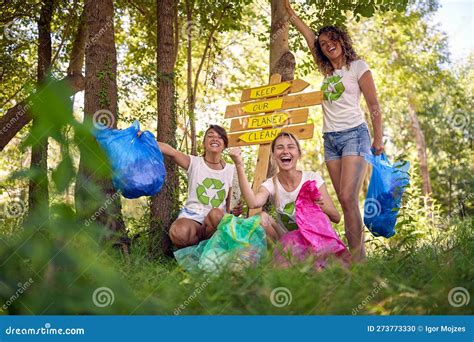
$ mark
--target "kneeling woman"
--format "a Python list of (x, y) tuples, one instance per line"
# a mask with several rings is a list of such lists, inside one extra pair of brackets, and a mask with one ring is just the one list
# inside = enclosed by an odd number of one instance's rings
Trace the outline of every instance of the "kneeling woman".
[(192, 156), (178, 151), (167, 144), (158, 141), (161, 150), (164, 155), (169, 157), (179, 166), (186, 170), (188, 178), (188, 196), (186, 202), (177, 219), (170, 227), (169, 235), (175, 247), (182, 248), (196, 244), (203, 240), (209, 239), (215, 231), (225, 212), (230, 212), (231, 186), (235, 168), (231, 164), (226, 164), (222, 158), (222, 152), (228, 145), (228, 139), (226, 131), (218, 125), (211, 125), (204, 134), (203, 146), (205, 151), (203, 157)]
[(302, 186), (306, 181), (315, 180), (318, 188), (321, 194), (321, 198), (317, 203), (332, 222), (338, 223), (341, 217), (334, 205), (327, 191), (326, 186), (319, 173), (310, 171), (303, 171), (297, 170), (297, 162), (301, 156), (301, 149), (298, 141), (291, 133), (281, 132), (273, 141), (271, 146), (272, 156), (278, 167), (278, 173), (273, 177), (266, 180), (258, 189), (257, 193), (253, 192), (245, 174), (240, 148), (231, 149), (230, 156), (234, 162), (237, 170), (241, 191), (250, 209), (264, 206), (269, 198), (272, 201), (276, 209), (278, 222), (276, 222), (266, 213), (262, 211), (262, 224), (267, 234), (272, 240), (277, 241), (288, 231), (296, 229), (295, 204), (298, 194)]

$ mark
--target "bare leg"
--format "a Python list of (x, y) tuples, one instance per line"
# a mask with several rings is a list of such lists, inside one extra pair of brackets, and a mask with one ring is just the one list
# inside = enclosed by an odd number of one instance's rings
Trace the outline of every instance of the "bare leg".
[(199, 242), (200, 231), (203, 229), (202, 225), (195, 221), (190, 219), (184, 218), (179, 218), (171, 225), (169, 233), (170, 238), (174, 245), (179, 248), (183, 248), (188, 246), (195, 245)]
[(223, 210), (218, 208), (213, 208), (208, 214), (205, 219), (203, 223), (204, 232), (203, 233), (203, 239), (207, 239), (211, 237), (213, 235), (217, 228), (224, 214)]
[(362, 220), (359, 209), (358, 197), (366, 171), (366, 163), (363, 157), (357, 156), (347, 156), (339, 160), (330, 161), (326, 163), (330, 176), (338, 198), (343, 210), (345, 230), (349, 245), (354, 261), (359, 261), (365, 259), (365, 251), (363, 227)]
[(364, 230), (359, 205), (359, 194), (365, 174), (367, 164), (363, 157), (359, 156), (347, 156), (342, 158), (342, 163), (340, 185), (338, 196), (343, 210), (345, 230), (353, 260), (357, 262), (365, 259), (365, 245)]
[(278, 241), (285, 232), (281, 229), (272, 217), (270, 216), (265, 212), (261, 212), (260, 214), (261, 218), (261, 224), (265, 231), (267, 236), (267, 238), (270, 242), (274, 242)]
[(326, 162), (326, 165), (334, 188), (338, 197), (339, 197), (339, 192), (340, 186), (342, 161), (340, 159), (338, 160), (333, 160)]

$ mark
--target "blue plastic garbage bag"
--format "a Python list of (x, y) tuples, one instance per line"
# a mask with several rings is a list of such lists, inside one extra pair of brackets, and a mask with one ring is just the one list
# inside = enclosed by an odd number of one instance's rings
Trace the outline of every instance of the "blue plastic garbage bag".
[(410, 163), (406, 161), (397, 162), (392, 165), (383, 153), (377, 156), (373, 155), (366, 156), (366, 160), (373, 166), (373, 169), (364, 205), (364, 223), (374, 236), (382, 236), (388, 238), (395, 234), (395, 225), (404, 190), (409, 184), (409, 173)]
[(139, 121), (135, 121), (129, 128), (122, 130), (102, 127), (94, 132), (97, 140), (110, 160), (113, 173), (113, 184), (116, 190), (121, 192), (124, 197), (132, 199), (144, 196), (150, 196), (154, 195), (160, 191), (166, 175), (162, 153), (153, 134), (148, 131), (144, 131), (139, 138), (137, 134), (140, 129)]

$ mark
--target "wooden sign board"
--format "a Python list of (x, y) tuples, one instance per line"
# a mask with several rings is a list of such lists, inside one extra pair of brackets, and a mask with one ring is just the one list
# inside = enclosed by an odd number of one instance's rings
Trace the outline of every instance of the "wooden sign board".
[[(302, 80), (297, 80), (281, 82), (281, 75), (275, 74), (270, 77), (270, 81), (268, 85), (243, 90), (241, 97), (241, 103), (227, 106), (224, 118), (236, 118), (231, 121), (230, 135), (228, 133), (229, 147), (253, 145), (259, 145), (257, 161), (252, 188), (255, 193), (266, 177), (271, 151), (270, 144), (281, 131), (292, 133), (299, 139), (309, 139), (313, 137), (314, 127), (313, 123), (306, 123), (309, 112), (308, 108), (287, 111), (283, 110), (312, 106), (323, 102), (323, 93), (319, 91), (289, 95), (287, 94), (299, 93), (310, 85)], [(257, 214), (262, 208), (249, 210), (249, 216)]]
[(283, 128), (275, 128), (249, 131), (245, 132), (231, 133), (228, 135), (229, 141), (229, 147), (243, 146), (254, 145), (266, 144), (271, 143), (276, 136), (281, 132), (288, 132), (293, 134), (299, 139), (309, 139), (313, 137), (314, 128), (314, 124), (310, 123), (311, 124), (303, 124), (281, 127)]
[(230, 127), (230, 132), (236, 132), (251, 129), (274, 127), (279, 126), (302, 123), (306, 122), (309, 114), (309, 109), (305, 108), (306, 109), (302, 109), (285, 112), (280, 112), (272, 114), (254, 115), (249, 117), (245, 117), (232, 119)]
[(246, 115), (271, 112), (277, 110), (297, 108), (310, 106), (322, 103), (323, 98), (323, 94), (320, 90), (315, 92), (311, 92), (288, 96), (284, 96), (279, 98), (238, 104), (227, 106), (225, 114), (225, 118), (231, 118)]
[(284, 94), (291, 93), (297, 93), (302, 91), (310, 85), (306, 81), (298, 79), (294, 80), (271, 85), (258, 87), (242, 90), (241, 102), (245, 102), (251, 100), (272, 97)]

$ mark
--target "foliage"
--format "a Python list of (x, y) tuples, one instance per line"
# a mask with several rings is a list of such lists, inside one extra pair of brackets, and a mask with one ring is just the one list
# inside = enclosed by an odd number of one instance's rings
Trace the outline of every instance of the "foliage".
[[(380, 251), (378, 255), (371, 257), (366, 264), (345, 269), (335, 265), (321, 272), (314, 272), (309, 263), (298, 264), (289, 269), (274, 268), (269, 260), (254, 268), (241, 272), (224, 271), (217, 276), (193, 278), (176, 272), (163, 279), (154, 279), (154, 284), (143, 290), (145, 294), (153, 288), (160, 287), (159, 309), (150, 308), (150, 313), (183, 314), (277, 314), (286, 315), (341, 314), (469, 314), (472, 310), (472, 304), (462, 308), (451, 307), (447, 300), (448, 291), (454, 286), (463, 286), (472, 292), (472, 284), (469, 280), (473, 272), (463, 260), (472, 256), (472, 233), (467, 224), (457, 228), (452, 227), (452, 239), (443, 241), (446, 245), (425, 246), (409, 254)], [(290, 305), (279, 307), (271, 303), (272, 291), (282, 287), (288, 289), (292, 298)], [(130, 280), (137, 285), (141, 275), (133, 275)], [(147, 265), (138, 273), (147, 273)], [(457, 266), (448, 270), (449, 265)], [(184, 304), (185, 308), (180, 310), (180, 306)], [(194, 301), (193, 294), (197, 297)]]
[[(0, 299), (3, 307), (0, 307), (0, 314), (96, 314), (124, 314), (137, 303), (132, 291), (124, 284), (119, 268), (119, 259), (114, 251), (100, 243), (105, 238), (103, 228), (93, 225), (87, 226), (75, 224), (75, 215), (71, 207), (64, 205), (53, 205), (51, 209), (51, 220), (47, 226), (37, 229), (43, 222), (39, 222), (35, 225), (26, 224), (23, 231), (6, 237), (3, 231), (0, 246)], [(93, 303), (94, 291), (104, 287), (113, 289), (115, 306), (101, 308)], [(21, 299), (15, 299), (21, 293)], [(25, 283), (30, 285), (25, 289)]]
[(445, 211), (451, 212), (456, 202), (465, 202), (467, 208), (469, 204), (465, 200), (473, 190), (474, 183), (471, 172), (463, 172), (472, 168), (472, 126), (468, 123), (472, 122), (472, 90), (468, 89), (473, 77), (469, 62), (455, 67), (446, 67), (449, 61), (447, 36), (429, 23), (437, 7), (431, 2), (421, 2), (409, 7), (406, 13), (386, 13), (360, 25), (352, 25), (351, 30), (357, 36), (366, 37), (358, 44), (358, 49), (371, 67), (377, 87), (384, 117), (385, 133), (389, 138), (387, 146), (400, 156), (404, 155), (416, 166), (419, 162), (416, 151), (409, 112), (409, 105), (413, 108), (419, 120), (426, 141), (429, 170), (434, 190), (433, 195)]
[[(0, 313), (9, 314), (377, 314), (471, 314), (473, 302), (458, 308), (448, 304), (448, 292), (455, 287), (463, 287), (474, 294), (472, 265), (474, 246), (472, 212), (473, 208), (472, 131), (473, 56), (455, 66), (449, 59), (446, 36), (430, 23), (437, 8), (436, 1), (339, 1), (305, 0), (294, 7), (314, 29), (328, 23), (345, 25), (351, 33), (356, 49), (369, 63), (375, 79), (383, 110), (387, 150), (392, 159), (410, 159), (412, 182), (405, 195), (394, 237), (388, 240), (367, 235), (368, 262), (347, 269), (334, 265), (321, 272), (314, 272), (306, 262), (285, 270), (273, 266), (271, 254), (258, 266), (240, 271), (223, 270), (219, 275), (191, 277), (169, 260), (149, 261), (147, 251), (150, 213), (148, 199), (124, 200), (123, 211), (128, 233), (132, 238), (131, 256), (126, 258), (108, 246), (104, 227), (77, 223), (70, 191), (74, 186), (79, 150), (83, 153), (90, 170), (106, 177), (111, 172), (104, 156), (91, 136), (92, 122), (82, 122), (81, 95), (71, 99), (65, 85), (51, 79), (35, 92), (42, 101), (35, 101), (33, 111), (38, 123), (28, 136), (25, 129), (2, 153), (0, 164), (0, 304), (8, 302), (18, 290), (18, 286), (31, 278), (34, 283)], [(227, 124), (222, 114), (227, 104), (239, 102), (241, 89), (268, 82), (269, 5), (267, 1), (215, 1), (195, 0), (193, 22), (188, 24), (183, 7), (178, 8), (180, 45), (176, 70), (178, 109), (178, 148), (187, 152), (185, 133), (187, 127), (185, 42), (188, 29), (193, 31), (193, 71), (197, 68), (210, 32), (223, 10), (225, 15), (213, 38), (198, 85), (196, 112), (199, 142), (208, 123)], [(138, 118), (145, 129), (156, 132), (156, 1), (116, 1), (115, 29), (118, 55), (119, 129)], [(19, 39), (0, 39), (0, 91), (1, 115), (36, 89), (34, 71), (37, 56), (35, 19), (38, 15), (39, 3), (34, 1), (1, 3), (0, 18), (2, 25), (12, 21), (12, 26), (3, 26), (1, 33), (12, 29)], [(27, 170), (30, 146), (47, 138), (50, 144), (49, 165), (51, 217), (48, 221), (39, 211), (26, 220), (27, 180), (36, 170)], [(71, 38), (81, 10), (78, 2), (61, 2), (53, 20), (53, 54), (58, 56), (50, 74), (64, 77), (71, 47)], [(407, 108), (409, 101), (413, 104), (425, 135), (433, 193), (430, 199), (421, 196), (421, 176)], [(313, 84), (313, 90), (318, 90), (321, 77), (315, 73), (314, 64), (300, 35), (292, 29), (289, 43), (297, 58), (296, 74)], [(318, 129), (313, 140), (303, 142), (302, 169), (321, 171), (330, 191), (335, 199), (323, 161), (322, 136)], [(104, 307), (93, 305), (93, 292), (102, 286), (111, 289), (115, 298), (114, 304)], [(283, 286), (291, 292), (292, 303), (283, 307), (273, 306), (270, 300), (272, 290)], [(256, 158), (255, 147), (245, 147), (243, 153), (247, 175), (253, 176)], [(91, 187), (91, 207), (104, 204), (107, 199)], [(311, 118), (317, 127), (322, 126), (321, 109), (311, 109)], [(180, 170), (180, 201), (186, 200), (185, 174)], [(341, 224), (335, 227), (342, 236), (343, 228)], [(425, 211), (429, 199), (432, 211)]]

